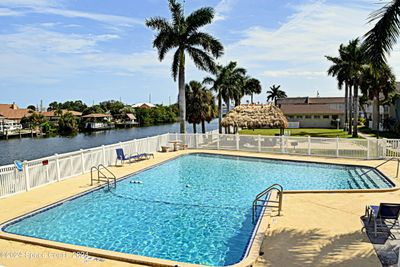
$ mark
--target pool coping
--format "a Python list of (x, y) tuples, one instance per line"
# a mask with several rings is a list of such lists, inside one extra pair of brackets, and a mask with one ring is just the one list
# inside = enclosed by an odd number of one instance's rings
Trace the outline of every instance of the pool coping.
[[(32, 244), (72, 252), (82, 252), (87, 253), (91, 256), (120, 261), (155, 266), (186, 266), (190, 267), (209, 266), (203, 265), (149, 257), (94, 248), (53, 241), (10, 233), (3, 231), (4, 228), (10, 224), (18, 221), (59, 205), (68, 200), (74, 199), (102, 188), (106, 185), (101, 184), (95, 187), (57, 201), (26, 213), (1, 223), (0, 226), (0, 238)], [(355, 166), (375, 169), (377, 171), (395, 187), (382, 189), (322, 190), (286, 190), (283, 194), (312, 193), (361, 193), (384, 192), (395, 191), (399, 189), (398, 185), (380, 171), (373, 167), (365, 165), (353, 164), (329, 163), (315, 161), (303, 160), (284, 159), (267, 157), (239, 155), (233, 151), (228, 154), (217, 153), (197, 151), (192, 153), (189, 149), (188, 153), (176, 155), (162, 161), (135, 171), (116, 179), (119, 181), (131, 176), (155, 167), (182, 156), (192, 154), (198, 154), (221, 155), (272, 160), (281, 161), (327, 164), (345, 166)], [(268, 229), (271, 216), (264, 214), (265, 208), (258, 220), (257, 224), (254, 228), (253, 232), (246, 249), (247, 255), (245, 253), (240, 262), (230, 265), (226, 265), (226, 267), (238, 267), (251, 266), (257, 261), (265, 233)]]

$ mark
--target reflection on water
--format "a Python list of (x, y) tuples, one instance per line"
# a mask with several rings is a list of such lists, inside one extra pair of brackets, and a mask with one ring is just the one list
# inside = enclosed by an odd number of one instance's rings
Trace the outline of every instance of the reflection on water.
[[(15, 160), (29, 160), (48, 156), (57, 153), (59, 154), (78, 150), (93, 147), (142, 138), (171, 132), (179, 132), (179, 123), (172, 124), (146, 127), (138, 127), (127, 129), (119, 129), (89, 133), (79, 133), (78, 135), (71, 137), (62, 137), (36, 138), (29, 138), (4, 140), (0, 140), (0, 165), (10, 164)], [(206, 130), (210, 131), (218, 128), (218, 121), (214, 120), (210, 124), (206, 124)], [(192, 132), (192, 126), (187, 124), (187, 131)], [(198, 126), (198, 131), (201, 131), (201, 127)]]

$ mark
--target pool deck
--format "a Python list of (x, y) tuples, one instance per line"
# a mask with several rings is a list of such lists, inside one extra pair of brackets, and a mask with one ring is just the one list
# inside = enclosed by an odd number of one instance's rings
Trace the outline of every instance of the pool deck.
[[(273, 217), (269, 220), (270, 228), (265, 233), (265, 238), (261, 251), (265, 253), (254, 266), (380, 266), (380, 262), (371, 243), (365, 233), (361, 231), (363, 225), (360, 218), (364, 213), (365, 206), (369, 204), (378, 204), (382, 202), (400, 202), (400, 195), (398, 191), (391, 192), (345, 193), (316, 193), (284, 194), (282, 215), (278, 217)], [(115, 260), (86, 257), (61, 250), (2, 239), (0, 239), (0, 265), (9, 266), (145, 266)], [(0, 199), (0, 223), (4, 222), (50, 204), (93, 188), (90, 184), (90, 173), (31, 190), (27, 192)], [(143, 169), (185, 153), (201, 152), (258, 157), (356, 165), (375, 166), (384, 161), (376, 160), (356, 160), (350, 159), (284, 155), (230, 151), (204, 151), (188, 150), (168, 153), (155, 153), (155, 159), (143, 161), (120, 167), (110, 168), (118, 177), (122, 177), (133, 172)], [(399, 182), (394, 178), (397, 163), (391, 162), (378, 169), (395, 182)]]

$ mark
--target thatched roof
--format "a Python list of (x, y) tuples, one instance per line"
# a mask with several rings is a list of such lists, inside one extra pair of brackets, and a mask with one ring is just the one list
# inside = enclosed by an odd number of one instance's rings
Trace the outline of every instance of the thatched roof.
[(259, 128), (288, 128), (288, 122), (285, 116), (281, 110), (277, 107), (268, 103), (267, 105), (241, 105), (236, 107), (228, 113), (222, 121), (222, 126), (226, 127), (233, 126), (252, 129)]

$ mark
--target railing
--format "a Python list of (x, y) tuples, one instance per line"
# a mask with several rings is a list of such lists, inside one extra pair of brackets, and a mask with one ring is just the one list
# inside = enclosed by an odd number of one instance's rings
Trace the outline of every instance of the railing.
[[(278, 208), (278, 216), (280, 216), (280, 214), (282, 207), (283, 187), (279, 184), (274, 184), (269, 187), (257, 195), (254, 201), (253, 200), (252, 211), (252, 220), (253, 224), (255, 223), (256, 219), (257, 211), (257, 207), (266, 208), (268, 207), (273, 208)], [(273, 191), (277, 191), (278, 197), (278, 201), (269, 199), (270, 195)], [(271, 205), (271, 203), (276, 203), (279, 205), (277, 206)]]
[(210, 150), (230, 150), (263, 153), (273, 153), (333, 157), (342, 157), (362, 159), (381, 159), (389, 157), (400, 158), (400, 141), (393, 139), (355, 139), (276, 136), (244, 135), (219, 134), (217, 130), (203, 134), (179, 134), (171, 133), (87, 149), (43, 158), (24, 162), (24, 170), (20, 172), (12, 165), (0, 166), (0, 197), (8, 196), (59, 181), (90, 172), (90, 167), (102, 164), (107, 167), (115, 164), (116, 156), (115, 148), (123, 148), (126, 154), (143, 153), (152, 153), (160, 150), (160, 146), (171, 145), (168, 141), (181, 140), (189, 149)]
[[(91, 185), (93, 185), (93, 181), (96, 179), (93, 175), (93, 171), (97, 171), (97, 182), (100, 183), (100, 181), (106, 182), (109, 190), (110, 188), (110, 181), (111, 179), (114, 183), (114, 188), (116, 188), (116, 176), (106, 167), (102, 164), (99, 164), (96, 168), (96, 166), (91, 167)], [(103, 173), (102, 170), (106, 170), (109, 175), (111, 175), (111, 177)]]
[(399, 158), (394, 157), (390, 158), (386, 160), (382, 163), (379, 164), (373, 168), (361, 174), (360, 176), (366, 175), (368, 173), (374, 170), (375, 169), (377, 169), (382, 166), (394, 160), (398, 161), (397, 162), (396, 178), (398, 178), (399, 174), (400, 162), (400, 158)]

